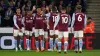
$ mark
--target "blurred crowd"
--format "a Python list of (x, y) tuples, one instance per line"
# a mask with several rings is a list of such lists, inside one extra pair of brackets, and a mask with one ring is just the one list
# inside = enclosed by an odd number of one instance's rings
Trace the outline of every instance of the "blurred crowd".
[(76, 5), (81, 5), (82, 7), (82, 12), (84, 12), (85, 14), (86, 10), (86, 0), (0, 0), (0, 27), (13, 27), (13, 16), (15, 13), (16, 8), (19, 7), (20, 8), (23, 15), (25, 15), (25, 9), (27, 6), (28, 10), (33, 10), (35, 5), (36, 9), (38, 7), (44, 8), (49, 7), (49, 9), (51, 9), (55, 7), (59, 10), (57, 11), (60, 12), (60, 9), (61, 11), (62, 7), (66, 7), (67, 13), (68, 13), (72, 16), (73, 13)]

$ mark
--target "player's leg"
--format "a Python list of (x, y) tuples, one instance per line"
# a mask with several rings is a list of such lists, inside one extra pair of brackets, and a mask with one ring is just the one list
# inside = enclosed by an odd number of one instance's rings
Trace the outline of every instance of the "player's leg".
[(48, 39), (48, 32), (46, 31), (44, 31), (44, 37), (45, 45), (47, 43)]
[(63, 32), (64, 38), (64, 53), (66, 54), (67, 53), (68, 41), (68, 37), (69, 33), (66, 31), (67, 32)]
[(50, 30), (50, 36), (49, 43), (50, 49), (47, 50), (49, 51), (53, 51), (53, 42), (54, 30)]
[(53, 38), (54, 40), (54, 50), (56, 51), (57, 50), (56, 46), (58, 42), (58, 38), (59, 32), (58, 30), (55, 30), (55, 33)]
[(14, 31), (13, 35), (15, 40), (14, 41), (15, 46), (15, 50), (18, 51), (17, 42), (18, 30), (14, 29)]
[(23, 37), (23, 32), (19, 32), (18, 34), (20, 38), (19, 47), (21, 51), (24, 49), (22, 49)]
[(74, 39), (75, 50), (74, 50), (77, 54), (78, 52), (78, 31), (74, 31), (74, 35), (75, 41)]
[(29, 31), (29, 38), (30, 50), (31, 48), (31, 43), (32, 35), (32, 31)]
[(58, 53), (61, 53), (61, 40), (63, 36), (63, 34), (60, 30), (58, 37), (58, 44), (57, 42), (58, 46)]
[(27, 30), (25, 30), (26, 40), (26, 44), (28, 52), (30, 50), (30, 46), (29, 35), (29, 31)]
[(32, 30), (32, 36), (35, 36), (35, 27), (33, 27)]
[(41, 38), (40, 42), (41, 44), (41, 51), (44, 51), (44, 40), (43, 36), (44, 34), (44, 30), (43, 29), (39, 29), (39, 34)]
[(39, 33), (39, 29), (35, 29), (35, 40), (36, 48), (36, 52), (39, 52), (39, 38), (38, 40)]
[(79, 36), (79, 40), (78, 38), (79, 42), (79, 52), (82, 53), (82, 52), (83, 40), (82, 41), (83, 37), (83, 31), (82, 30), (78, 32)]

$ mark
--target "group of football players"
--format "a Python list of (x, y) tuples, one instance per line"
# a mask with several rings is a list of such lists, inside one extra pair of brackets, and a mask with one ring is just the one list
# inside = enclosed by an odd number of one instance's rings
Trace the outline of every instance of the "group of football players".
[[(75, 9), (75, 12), (74, 12), (72, 17), (70, 17), (70, 15), (66, 13), (66, 11), (67, 13), (66, 8), (63, 7), (59, 13), (57, 9), (58, 8), (52, 8), (51, 12), (49, 9), (49, 7), (43, 8), (38, 8), (36, 9), (36, 13), (31, 12), (33, 11), (27, 10), (27, 12), (25, 16), (22, 16), (20, 8), (18, 8), (16, 9), (16, 13), (13, 18), (14, 24), (14, 33), (13, 35), (15, 39), (14, 45), (15, 43), (15, 50), (18, 51), (18, 46), (19, 48), (22, 52), (22, 48), (21, 45), (23, 41), (23, 37), (22, 24), (24, 27), (24, 31), (26, 38), (26, 45), (28, 52), (30, 49), (30, 42), (32, 35), (33, 34), (34, 34), (35, 40), (36, 52), (43, 51), (45, 50), (44, 45), (45, 40), (49, 39), (48, 38), (48, 35), (50, 35), (49, 41), (49, 45), (50, 49), (47, 50), (50, 51), (56, 50), (56, 44), (58, 47), (57, 52), (60, 53), (61, 53), (61, 47), (62, 43), (61, 40), (63, 36), (64, 38), (64, 53), (67, 53), (67, 49), (68, 43), (69, 32), (73, 32), (74, 34), (75, 40), (74, 44), (75, 42), (75, 50), (76, 54), (79, 50), (80, 54), (82, 51), (83, 41), (82, 42), (83, 35), (83, 30), (86, 24), (86, 21), (87, 19), (85, 14), (81, 12), (82, 8), (81, 5), (77, 5)], [(18, 45), (17, 44), (17, 37), (20, 37), (20, 41)], [(38, 36), (39, 37), (41, 37), (41, 40), (39, 40)], [(71, 27), (70, 28), (67, 26), (71, 25)], [(49, 28), (49, 32), (48, 34), (48, 30)], [(40, 45), (39, 45), (39, 41), (40, 41)], [(34, 10), (34, 7), (33, 8)], [(45, 13), (46, 12), (48, 13)], [(40, 49), (39, 47), (40, 46)]]

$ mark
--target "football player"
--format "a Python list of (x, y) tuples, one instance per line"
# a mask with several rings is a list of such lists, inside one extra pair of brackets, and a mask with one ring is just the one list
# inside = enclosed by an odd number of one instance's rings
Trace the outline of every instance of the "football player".
[(75, 45), (75, 48), (76, 54), (79, 50), (79, 53), (82, 53), (83, 39), (82, 41), (83, 37), (83, 30), (86, 24), (87, 18), (86, 19), (86, 14), (85, 14), (80, 10), (82, 10), (82, 6), (81, 5), (77, 5), (76, 8), (76, 10), (73, 14), (72, 18), (71, 29), (73, 26), (74, 31), (75, 43), (74, 41)]

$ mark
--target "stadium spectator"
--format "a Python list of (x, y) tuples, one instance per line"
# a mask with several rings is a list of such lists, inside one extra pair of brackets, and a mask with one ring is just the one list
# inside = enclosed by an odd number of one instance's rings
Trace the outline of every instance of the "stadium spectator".
[(12, 17), (13, 19), (13, 14), (14, 14), (10, 7), (9, 7), (5, 14), (5, 19), (4, 17), (5, 21), (5, 26), (13, 26), (12, 23), (13, 25), (13, 21)]
[(13, 5), (14, 4), (15, 6), (15, 1), (14, 0), (10, 0), (10, 3), (11, 1)]
[(16, 9), (17, 7), (21, 9), (21, 5), (20, 1), (18, 1), (15, 6), (16, 6)]
[(50, 2), (50, 0), (46, 0), (46, 4), (49, 5), (50, 5), (51, 0)]
[(54, 8), (55, 6), (54, 2), (51, 2), (49, 6), (50, 9)]
[(60, 1), (59, 4), (58, 9), (59, 7), (59, 11), (62, 9), (63, 5), (63, 1)]
[(71, 0), (63, 0), (63, 1), (66, 7), (67, 6), (69, 6), (67, 5), (73, 1)]
[[(36, 0), (36, 3), (32, 3), (33, 0), (7, 0), (10, 2), (4, 2), (4, 0), (0, 0), (0, 12), (2, 17), (2, 21), (4, 21), (4, 22), (2, 23), (4, 27), (5, 25), (6, 24), (4, 18), (6, 18), (5, 15), (6, 12), (9, 7), (11, 8), (14, 13), (15, 11), (15, 10), (18, 6), (22, 11), (21, 12), (23, 15), (24, 17), (25, 13), (25, 9), (27, 6), (29, 10), (32, 10), (33, 4), (35, 4), (37, 9), (37, 6), (40, 7), (44, 7), (49, 6), (50, 10), (52, 10), (52, 8), (58, 7), (58, 11), (60, 11), (64, 5), (64, 7), (68, 7), (66, 8), (69, 14), (72, 15), (73, 11), (74, 13), (75, 6), (80, 4), (81, 6), (82, 4), (82, 8), (83, 10), (81, 11), (85, 12), (86, 10), (86, 0)], [(34, 12), (36, 12), (35, 10)], [(8, 4), (8, 5), (7, 6), (7, 4)]]
[(0, 13), (2, 18), (1, 21), (3, 21), (2, 26), (4, 25), (4, 19), (5, 13), (4, 9), (0, 6)]
[(94, 27), (95, 23), (93, 22), (91, 17), (88, 17), (87, 22), (87, 24), (84, 30), (84, 33), (94, 33)]
[(15, 3), (13, 1), (9, 1), (9, 7), (13, 10), (15, 11)]
[(42, 1), (42, 3), (41, 7), (46, 7), (46, 1)]
[(1, 7), (5, 10), (7, 9), (7, 7), (3, 0), (0, 2)]
[(22, 2), (22, 3), (26, 5), (28, 1), (29, 0), (25, 0), (20, 2)]
[(81, 0), (82, 10), (85, 14), (86, 11), (87, 3), (87, 0)]
[(73, 12), (72, 13), (71, 3), (70, 5), (69, 3), (66, 9), (68, 14), (70, 14), (71, 17)]
[(29, 0), (27, 3), (26, 7), (30, 10), (32, 10), (32, 5), (31, 0)]

